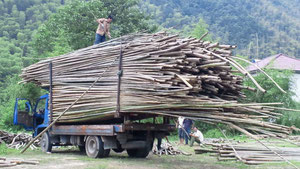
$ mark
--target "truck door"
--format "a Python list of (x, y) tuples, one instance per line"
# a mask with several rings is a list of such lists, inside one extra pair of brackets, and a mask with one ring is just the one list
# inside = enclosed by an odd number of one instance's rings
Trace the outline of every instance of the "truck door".
[(21, 98), (17, 98), (15, 103), (14, 112), (14, 121), (13, 119), (14, 125), (22, 125), (25, 129), (26, 130), (33, 130), (33, 114), (30, 102), (28, 99)]

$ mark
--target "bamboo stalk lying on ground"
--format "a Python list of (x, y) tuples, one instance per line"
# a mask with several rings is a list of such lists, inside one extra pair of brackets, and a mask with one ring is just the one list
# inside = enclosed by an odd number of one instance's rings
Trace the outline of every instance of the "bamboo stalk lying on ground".
[[(234, 160), (238, 160), (246, 164), (258, 164), (279, 162), (283, 162), (287, 160), (298, 161), (300, 161), (300, 157), (299, 148), (291, 147), (278, 147), (270, 146), (270, 143), (265, 143), (270, 147), (268, 148), (267, 148), (263, 146), (256, 143), (235, 143), (232, 145), (227, 144), (229, 143), (215, 143), (213, 144), (209, 144), (213, 146), (211, 147), (206, 146), (206, 148), (199, 147), (195, 148), (195, 154), (210, 153), (216, 153), (220, 161)], [(277, 155), (273, 154), (277, 152)]]
[(26, 164), (35, 165), (39, 164), (39, 162), (35, 160), (29, 160), (17, 159), (1, 158), (0, 156), (0, 168), (5, 167), (13, 167), (19, 165)]
[(233, 59), (231, 50), (236, 46), (225, 45), (189, 38), (181, 38), (176, 35), (168, 35), (164, 33), (155, 34), (139, 34), (131, 35), (82, 49), (60, 56), (41, 61), (24, 69), (21, 75), (24, 83), (31, 82), (43, 87), (49, 87), (49, 72), (48, 65), (51, 60), (53, 64), (53, 119), (57, 118), (63, 112), (89, 88), (90, 84), (97, 79), (97, 75), (103, 72), (110, 65), (109, 71), (104, 73), (102, 79), (67, 112), (59, 119), (57, 123), (92, 122), (99, 122), (107, 120), (114, 120), (114, 114), (117, 108), (118, 82), (118, 63), (111, 64), (120, 54), (121, 47), (123, 58), (122, 63), (123, 75), (121, 79), (120, 105), (121, 113), (128, 114), (136, 117), (144, 115), (184, 116), (205, 122), (230, 124), (241, 131), (249, 134), (251, 132), (281, 137), (290, 133), (294, 128), (275, 124), (265, 121), (270, 118), (276, 118), (281, 115), (275, 112), (270, 107), (281, 103), (259, 103), (241, 104), (237, 100), (245, 97), (241, 90), (257, 90), (243, 85), (243, 77), (234, 73), (237, 71), (250, 78), (260, 91), (266, 92), (244, 68)]

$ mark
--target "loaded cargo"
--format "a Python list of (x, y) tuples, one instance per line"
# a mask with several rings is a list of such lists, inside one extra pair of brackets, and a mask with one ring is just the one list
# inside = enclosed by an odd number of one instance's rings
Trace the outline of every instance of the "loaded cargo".
[[(268, 118), (277, 118), (280, 114), (273, 112), (280, 103), (239, 103), (238, 99), (245, 97), (242, 89), (254, 91), (258, 90), (265, 91), (237, 61), (233, 60), (232, 51), (236, 46), (222, 45), (193, 38), (181, 38), (177, 35), (168, 35), (164, 32), (154, 34), (137, 34), (125, 36), (106, 42), (79, 50), (60, 56), (43, 60), (24, 69), (21, 75), (24, 83), (32, 82), (49, 90), (49, 94), (39, 100), (46, 99), (44, 109), (37, 110), (37, 105), (33, 111), (33, 122), (32, 126), (24, 118), (27, 111), (20, 111), (15, 108), (15, 124), (22, 124), (35, 131), (36, 136), (54, 120), (58, 121), (43, 137), (45, 145), (43, 151), (51, 151), (51, 145), (78, 145), (83, 150), (84, 146), (89, 157), (106, 157), (111, 149), (121, 153), (125, 148), (130, 156), (139, 157), (146, 157), (152, 147), (154, 138), (161, 139), (174, 130), (175, 126), (170, 123), (171, 119), (181, 116), (209, 123), (224, 123), (252, 137), (252, 132), (274, 135), (280, 137), (290, 133), (294, 128), (284, 126), (268, 122)], [(242, 74), (250, 77), (256, 85), (258, 89), (243, 86), (243, 78)], [(99, 152), (92, 148), (95, 143), (103, 151)], [(158, 124), (157, 116), (161, 116), (163, 120)], [(26, 103), (28, 111), (31, 104)], [(237, 71), (242, 75), (236, 75)], [(62, 117), (57, 119), (63, 113)]]

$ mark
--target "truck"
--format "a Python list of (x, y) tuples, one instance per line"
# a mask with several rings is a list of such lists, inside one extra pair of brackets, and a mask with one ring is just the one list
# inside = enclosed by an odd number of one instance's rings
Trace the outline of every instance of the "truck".
[[(41, 149), (44, 152), (51, 152), (53, 146), (70, 146), (68, 145), (78, 146), (79, 150), (83, 152), (86, 152), (87, 156), (94, 158), (101, 158), (109, 156), (111, 150), (121, 154), (125, 149), (130, 157), (143, 158), (147, 157), (153, 146), (154, 140), (156, 137), (158, 140), (158, 147), (160, 147), (161, 139), (165, 137), (175, 130), (175, 125), (171, 123), (171, 118), (165, 116), (158, 119), (156, 114), (151, 114), (138, 115), (134, 114), (123, 114), (120, 112), (116, 111), (116, 116), (112, 119), (104, 121), (68, 123), (56, 123), (46, 132), (42, 135), (40, 143)], [(14, 125), (20, 125), (29, 131), (33, 131), (33, 137), (35, 137), (51, 124), (53, 121), (51, 106), (52, 107), (52, 72), (50, 69), (50, 85), (47, 89), (49, 93), (41, 96), (37, 99), (34, 105), (32, 105), (29, 99), (21, 98), (16, 99), (14, 110), (14, 117), (13, 121)]]

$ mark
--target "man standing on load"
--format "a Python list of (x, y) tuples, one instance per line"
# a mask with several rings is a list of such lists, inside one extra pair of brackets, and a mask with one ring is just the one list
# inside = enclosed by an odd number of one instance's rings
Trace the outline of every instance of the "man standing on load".
[(101, 18), (96, 20), (98, 23), (99, 24), (96, 32), (95, 40), (94, 45), (97, 44), (98, 44), (105, 41), (106, 40), (106, 36), (105, 38), (106, 34), (110, 40), (111, 39), (110, 30), (110, 24), (112, 21), (114, 19), (110, 16), (108, 16), (106, 20), (106, 18)]

